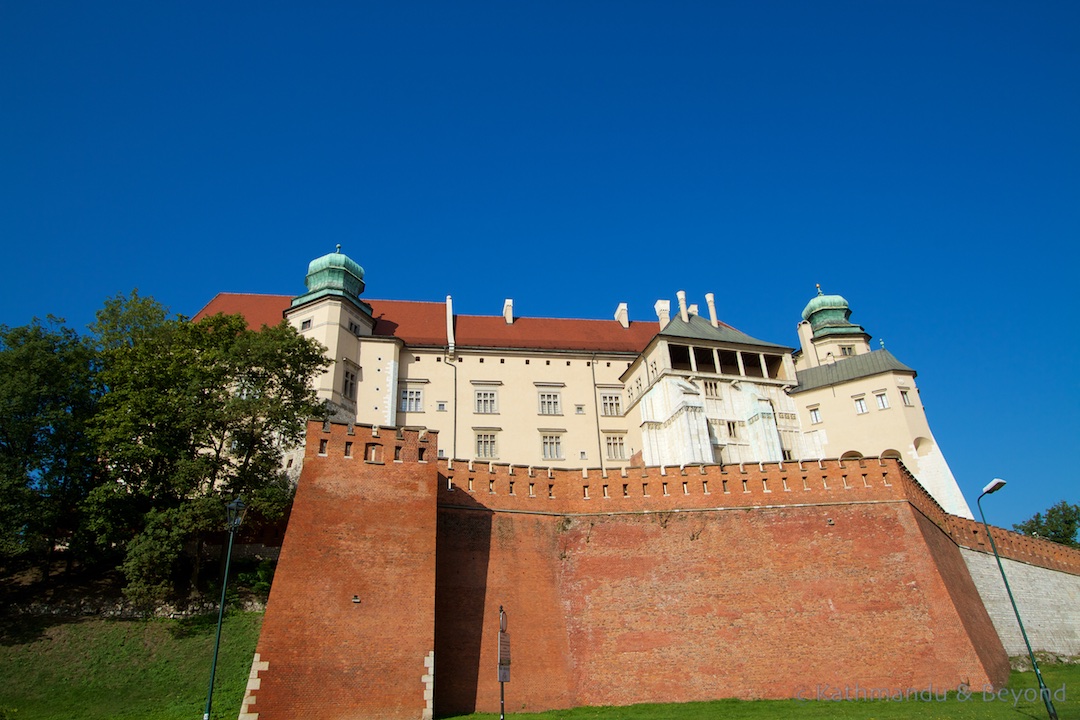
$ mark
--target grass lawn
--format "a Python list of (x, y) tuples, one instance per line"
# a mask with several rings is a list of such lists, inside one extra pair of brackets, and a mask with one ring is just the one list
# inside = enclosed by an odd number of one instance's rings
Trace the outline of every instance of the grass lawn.
[[(216, 625), (216, 615), (183, 620), (134, 621), (37, 617), (6, 618), (0, 631), (0, 720), (193, 720), (203, 717)], [(235, 720), (240, 707), (262, 619), (259, 613), (235, 613), (225, 617), (217, 669), (212, 718)]]
[[(176, 620), (132, 621), (21, 617), (0, 623), (0, 720), (195, 720), (202, 717), (217, 617)], [(668, 705), (592, 708), (513, 715), (516, 720), (686, 720), (790, 718), (801, 720), (836, 718), (883, 720), (898, 718), (924, 718), (928, 720), (1035, 719), (1048, 717), (1036, 690), (1034, 673), (1013, 673), (1005, 695), (984, 698), (980, 688), (964, 699), (953, 693), (947, 699), (880, 701), (783, 700), (779, 701), (722, 701)], [(225, 617), (212, 718), (234, 720), (239, 710), (262, 618), (258, 613), (236, 613)], [(1080, 665), (1046, 665), (1042, 671), (1049, 687), (1060, 696), (1055, 703), (1060, 720), (1080, 720)], [(494, 720), (498, 714), (473, 714), (468, 720)], [(508, 707), (513, 708), (513, 682), (507, 685)], [(807, 696), (816, 697), (816, 688), (810, 687)]]
[[(1047, 718), (1047, 711), (1037, 692), (1037, 682), (1033, 672), (1013, 672), (1004, 696), (984, 697), (980, 689), (963, 699), (950, 692), (948, 699), (879, 701), (865, 700), (778, 700), (746, 701), (730, 700), (672, 705), (643, 704), (626, 707), (585, 708), (514, 715), (515, 720), (760, 720), (767, 718), (790, 718), (796, 720), (839, 719), (862, 720), (882, 720), (912, 718), (931, 720), (1018, 720)], [(1080, 720), (1080, 665), (1042, 665), (1043, 676), (1049, 688), (1066, 698), (1054, 702), (1060, 720)], [(499, 714), (478, 713), (459, 717), (455, 720), (496, 720)], [(507, 705), (513, 701), (513, 683), (506, 685)], [(806, 695), (816, 697), (816, 689), (811, 687)]]

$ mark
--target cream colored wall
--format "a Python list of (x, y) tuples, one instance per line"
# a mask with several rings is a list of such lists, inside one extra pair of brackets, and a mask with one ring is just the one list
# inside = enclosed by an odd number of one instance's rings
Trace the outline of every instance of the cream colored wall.
[[(621, 467), (629, 464), (629, 458), (641, 447), (638, 423), (630, 416), (602, 416), (601, 395), (608, 392), (620, 394), (624, 414), (628, 402), (618, 378), (632, 359), (625, 355), (508, 352), (457, 350), (455, 359), (445, 355), (445, 350), (405, 348), (399, 370), (397, 424), (439, 429), (440, 447), (446, 457), (488, 460), (476, 456), (476, 434), (495, 433), (497, 458), (489, 458), (494, 462), (544, 466), (595, 467)], [(415, 412), (400, 411), (400, 391), (408, 387), (422, 392), (422, 411)], [(555, 460), (542, 457), (542, 435), (561, 435), (562, 458)], [(540, 414), (539, 393), (552, 391), (560, 395), (560, 415)], [(624, 436), (625, 460), (607, 459), (606, 433)], [(476, 413), (476, 391), (495, 391), (497, 400), (496, 413)]]
[[(824, 457), (842, 457), (845, 453), (854, 452), (864, 456), (879, 456), (889, 451), (897, 451), (908, 468), (948, 512), (971, 518), (971, 512), (930, 429), (913, 376), (909, 374), (891, 372), (858, 379), (839, 385), (802, 392), (794, 396), (803, 428), (811, 434), (816, 435)], [(882, 393), (887, 397), (889, 408), (879, 409), (876, 395)], [(857, 413), (855, 400), (860, 397), (865, 401), (866, 413)], [(811, 407), (819, 410), (821, 422), (815, 425), (811, 420)], [(903, 405), (901, 390), (906, 390), (911, 404)]]

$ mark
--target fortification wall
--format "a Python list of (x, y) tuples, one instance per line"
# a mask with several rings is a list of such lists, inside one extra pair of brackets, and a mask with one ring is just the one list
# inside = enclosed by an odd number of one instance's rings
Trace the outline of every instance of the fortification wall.
[[(896, 461), (868, 461), (636, 469), (621, 473), (535, 469), (448, 463), (440, 480), (437, 655), (440, 659), (435, 707), (439, 714), (497, 710), (496, 639), (498, 606), (505, 606), (515, 647), (508, 705), (513, 710), (734, 697), (788, 697), (823, 686), (893, 689), (995, 684), (1007, 679), (1007, 658), (956, 547), (944, 530), (948, 518)], [(467, 658), (457, 653), (469, 637)]]
[(240, 720), (344, 719), (349, 718), (397, 719), (431, 717), (433, 692), (436, 502), (437, 468), (418, 459), (437, 455), (435, 434), (333, 425), (309, 424), (305, 461), (268, 604)]

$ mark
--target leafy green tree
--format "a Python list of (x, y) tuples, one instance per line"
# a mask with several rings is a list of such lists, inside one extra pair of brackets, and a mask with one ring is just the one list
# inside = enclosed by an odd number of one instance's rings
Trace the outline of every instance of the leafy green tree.
[(74, 552), (82, 549), (80, 506), (96, 480), (94, 451), (86, 427), (96, 407), (98, 393), (93, 380), (94, 350), (60, 320), (51, 317), (44, 323), (36, 319), (29, 325), (12, 328), (0, 325), (0, 558), (10, 560), (18, 558), (39, 560), (46, 578), (55, 547), (62, 544)]
[[(327, 365), (321, 347), (285, 324), (252, 332), (242, 317), (218, 315), (195, 323), (168, 317), (158, 304), (135, 295), (108, 303), (93, 327), (100, 349), (100, 381), (105, 390), (91, 428), (108, 481), (94, 490), (86, 504), (91, 516), (91, 528), (102, 547), (122, 549), (129, 596), (148, 603), (164, 599), (173, 588), (198, 578), (202, 542), (223, 524), (225, 502), (241, 494), (255, 517), (278, 519), (291, 499), (291, 487), (282, 469), (283, 452), (302, 441), (306, 418), (323, 412), (310, 383)], [(188, 581), (181, 579), (185, 560), (194, 560)]]
[(1080, 530), (1080, 505), (1062, 500), (1047, 510), (1045, 514), (1037, 513), (1029, 519), (1021, 523), (1014, 525), (1014, 530), (1029, 536), (1035, 536), (1065, 545), (1080, 548), (1080, 542), (1077, 538)]

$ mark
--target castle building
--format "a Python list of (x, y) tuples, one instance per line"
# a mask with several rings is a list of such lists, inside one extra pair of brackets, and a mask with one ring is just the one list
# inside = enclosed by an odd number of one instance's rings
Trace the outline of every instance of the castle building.
[(656, 322), (631, 321), (625, 302), (618, 305), (612, 321), (515, 317), (512, 299), (506, 299), (501, 316), (456, 315), (451, 296), (443, 303), (364, 299), (364, 270), (339, 250), (311, 261), (306, 278), (307, 291), (299, 296), (218, 294), (194, 319), (220, 312), (243, 314), (254, 327), (287, 320), (305, 336), (321, 342), (333, 364), (316, 382), (318, 395), (329, 402), (334, 421), (389, 427), (421, 427), (440, 432), (439, 457), (535, 467), (622, 469), (628, 467), (777, 462), (879, 456), (900, 459), (947, 512), (971, 518), (971, 513), (930, 430), (914, 381), (916, 373), (883, 349), (871, 351), (869, 334), (849, 321), (850, 311), (844, 298), (820, 293), (807, 304), (798, 328), (801, 350), (754, 338), (717, 319), (714, 295), (706, 294), (707, 319), (680, 290), (674, 314), (667, 299), (655, 303)]

